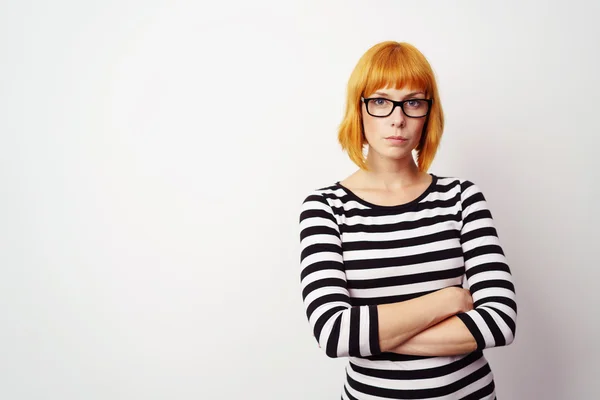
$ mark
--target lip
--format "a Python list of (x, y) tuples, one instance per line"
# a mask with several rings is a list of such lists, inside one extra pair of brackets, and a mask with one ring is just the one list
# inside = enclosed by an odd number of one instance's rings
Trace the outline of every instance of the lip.
[(402, 137), (397, 136), (393, 136), (391, 137), (387, 137), (386, 140), (388, 140), (394, 143), (402, 143), (407, 141), (409, 139)]

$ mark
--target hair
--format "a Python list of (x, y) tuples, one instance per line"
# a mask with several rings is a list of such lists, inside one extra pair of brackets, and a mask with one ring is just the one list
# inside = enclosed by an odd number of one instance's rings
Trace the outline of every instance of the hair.
[(418, 169), (424, 173), (428, 170), (434, 158), (441, 140), (444, 124), (444, 116), (433, 71), (425, 56), (415, 47), (407, 43), (392, 41), (386, 41), (377, 44), (366, 51), (355, 67), (348, 81), (346, 107), (345, 115), (338, 129), (338, 140), (343, 150), (347, 152), (351, 160), (363, 170), (368, 170), (363, 150), (367, 143), (364, 132), (361, 109), (362, 105), (361, 96), (366, 96), (381, 88), (388, 88), (401, 89), (406, 88), (424, 90), (427, 98), (433, 99), (430, 111), (424, 124), (420, 142), (416, 148)]

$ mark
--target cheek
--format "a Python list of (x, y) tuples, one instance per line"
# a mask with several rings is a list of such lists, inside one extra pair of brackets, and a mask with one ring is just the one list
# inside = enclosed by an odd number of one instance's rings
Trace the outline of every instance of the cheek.
[(377, 134), (382, 132), (385, 120), (384, 118), (377, 118), (369, 116), (363, 118), (363, 124), (365, 132), (367, 136), (374, 134)]
[(425, 120), (423, 119), (415, 119), (412, 121), (411, 130), (416, 134), (421, 134), (423, 129)]

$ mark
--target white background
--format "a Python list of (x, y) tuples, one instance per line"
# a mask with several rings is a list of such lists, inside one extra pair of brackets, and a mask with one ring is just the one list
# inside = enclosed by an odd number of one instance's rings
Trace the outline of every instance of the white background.
[(301, 202), (310, 191), (346, 177), (356, 169), (335, 141), (344, 106), (346, 82), (359, 57), (372, 45), (385, 40), (407, 41), (418, 47), (430, 61), (437, 76), (447, 123), (439, 153), (430, 171), (443, 176), (460, 176), (478, 183), (487, 197), (516, 282), (519, 311), (517, 338), (511, 346), (485, 350), (495, 375), (499, 399), (598, 399), (599, 301), (598, 225), (599, 135), (600, 6), (598, 2), (476, 1), (248, 1), (56, 1), (2, 1), (0, 10), (0, 399), (339, 399), (345, 359), (328, 359), (315, 343), (304, 315), (300, 294), (298, 217)]

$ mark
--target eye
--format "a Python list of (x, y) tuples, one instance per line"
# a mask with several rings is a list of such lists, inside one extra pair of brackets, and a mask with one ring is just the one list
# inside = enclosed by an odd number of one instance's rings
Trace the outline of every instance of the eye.
[(424, 105), (425, 102), (423, 100), (419, 99), (411, 99), (413, 100), (408, 100), (406, 104), (410, 107), (413, 108), (418, 108)]

